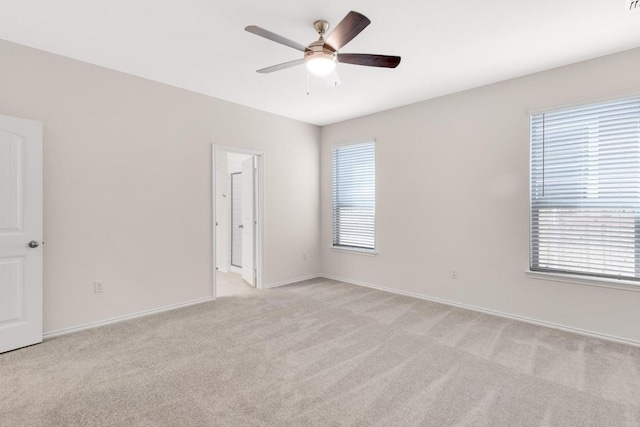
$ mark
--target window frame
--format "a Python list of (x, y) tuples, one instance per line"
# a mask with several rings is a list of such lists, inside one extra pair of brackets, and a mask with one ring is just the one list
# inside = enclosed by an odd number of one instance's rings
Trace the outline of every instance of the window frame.
[[(331, 240), (330, 249), (337, 252), (342, 252), (369, 256), (373, 256), (377, 255), (377, 177), (376, 171), (377, 169), (377, 142), (374, 137), (360, 141), (354, 142), (345, 142), (333, 145), (330, 150), (331, 166), (331, 197), (332, 201), (331, 206)], [(374, 152), (374, 202), (373, 225), (373, 247), (369, 248), (343, 245), (336, 245), (334, 239), (336, 225), (334, 212), (336, 208), (334, 204), (335, 188), (334, 173), (335, 169), (334, 156), (334, 151), (339, 149), (364, 144), (372, 144)]]
[[(617, 278), (611, 276), (550, 269), (533, 269), (534, 262), (533, 245), (534, 247), (532, 230), (534, 226), (533, 217), (535, 213), (533, 205), (532, 190), (533, 183), (532, 176), (533, 154), (533, 132), (532, 119), (535, 115), (555, 113), (605, 103), (621, 101), (627, 99), (640, 97), (640, 92), (636, 91), (617, 93), (613, 96), (598, 98), (576, 103), (571, 103), (544, 108), (532, 109), (528, 111), (529, 127), (529, 143), (528, 147), (529, 153), (529, 171), (528, 175), (529, 185), (529, 223), (528, 256), (528, 266), (524, 273), (531, 279), (575, 284), (636, 292), (640, 292), (640, 278), (634, 279), (625, 277)], [(640, 230), (640, 220), (636, 218), (636, 236)], [(636, 244), (636, 260), (640, 260), (640, 250)]]

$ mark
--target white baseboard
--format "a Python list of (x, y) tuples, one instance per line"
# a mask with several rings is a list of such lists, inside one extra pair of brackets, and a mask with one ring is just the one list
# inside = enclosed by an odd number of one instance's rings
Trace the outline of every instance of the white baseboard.
[(317, 278), (324, 277), (324, 276), (317, 274), (313, 275), (311, 275), (299, 278), (284, 281), (266, 285), (263, 285), (262, 289), (268, 289), (278, 287), (295, 283), (302, 281), (313, 279)]
[(542, 326), (577, 334), (592, 337), (623, 344), (635, 346), (640, 346), (640, 341), (633, 340), (573, 327), (535, 319), (484, 308), (443, 299), (410, 292), (374, 285), (359, 281), (323, 274), (319, 276), (321, 277), (359, 286), (365, 287), (396, 294), (420, 299), (483, 313), (500, 317), (519, 321), (535, 325)]
[[(465, 309), (545, 327), (551, 328), (581, 335), (634, 346), (640, 346), (640, 341), (633, 340), (559, 324), (507, 313), (429, 296), (376, 285), (360, 281), (324, 274), (318, 274), (279, 282), (262, 286), (264, 290), (317, 278), (324, 278), (391, 293), (439, 303)], [(211, 296), (189, 301), (116, 317), (73, 327), (66, 328), (44, 333), (43, 335), (45, 339), (89, 329), (123, 321), (194, 305), (214, 300)]]
[(213, 300), (212, 296), (198, 299), (176, 304), (161, 307), (116, 317), (72, 327), (66, 328), (44, 333), (42, 338), (50, 338), (77, 332), (102, 326), (155, 314), (176, 309), (198, 304)]

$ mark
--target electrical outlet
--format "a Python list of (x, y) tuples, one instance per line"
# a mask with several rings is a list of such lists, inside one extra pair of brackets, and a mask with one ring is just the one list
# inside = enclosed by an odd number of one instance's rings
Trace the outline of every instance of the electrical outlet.
[(458, 269), (456, 268), (452, 268), (450, 274), (451, 279), (457, 279), (458, 277)]
[(95, 293), (100, 293), (105, 292), (105, 280), (96, 280), (94, 283), (94, 289)]

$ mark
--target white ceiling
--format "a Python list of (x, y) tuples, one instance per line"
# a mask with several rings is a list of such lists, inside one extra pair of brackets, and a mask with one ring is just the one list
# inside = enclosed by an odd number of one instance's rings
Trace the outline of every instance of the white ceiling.
[[(625, 0), (535, 0), (518, 2), (511, 0), (352, 0), (348, 2), (293, 0), (249, 1), (189, 0), (0, 0), (0, 38), (318, 125), (323, 125), (522, 75), (640, 46), (640, 12), (627, 12)], [(332, 88), (311, 84), (311, 94), (307, 96), (307, 72), (302, 66), (268, 74), (258, 74), (254, 70), (301, 57), (301, 53), (244, 31), (245, 26), (255, 24), (305, 45), (317, 39), (312, 26), (314, 19), (327, 19), (334, 27), (350, 9), (366, 15), (373, 23), (340, 52), (402, 55), (402, 62), (396, 70), (337, 64), (342, 86)]]

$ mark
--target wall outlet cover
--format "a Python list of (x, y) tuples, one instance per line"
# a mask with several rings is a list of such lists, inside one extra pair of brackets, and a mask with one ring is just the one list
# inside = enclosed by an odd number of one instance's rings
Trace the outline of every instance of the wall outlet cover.
[(94, 289), (95, 293), (101, 293), (105, 291), (105, 284), (106, 286), (105, 280), (96, 280), (94, 283)]

